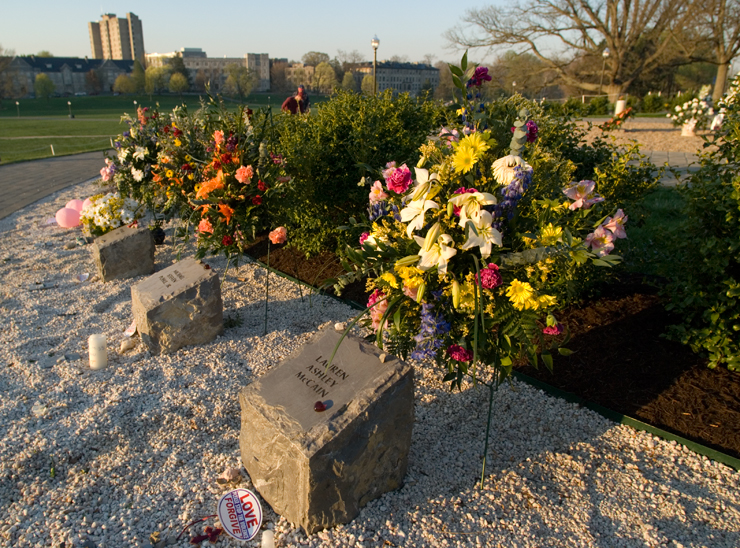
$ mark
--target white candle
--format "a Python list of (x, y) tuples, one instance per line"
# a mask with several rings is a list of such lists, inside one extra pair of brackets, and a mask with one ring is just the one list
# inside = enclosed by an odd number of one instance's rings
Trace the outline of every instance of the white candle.
[(106, 367), (108, 362), (107, 355), (107, 343), (105, 335), (99, 334), (95, 334), (90, 336), (88, 341), (89, 345), (89, 358), (90, 368), (94, 370), (102, 369)]
[(274, 548), (274, 534), (272, 530), (267, 529), (262, 532), (262, 548)]

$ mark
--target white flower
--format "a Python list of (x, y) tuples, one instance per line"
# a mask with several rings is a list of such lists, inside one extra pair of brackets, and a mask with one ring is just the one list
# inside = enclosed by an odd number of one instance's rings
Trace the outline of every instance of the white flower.
[(490, 256), (492, 245), (502, 246), (502, 235), (498, 230), (492, 227), (492, 216), (488, 211), (482, 210), (476, 213), (470, 222), (475, 226), (475, 231), (470, 227), (468, 234), (468, 238), (462, 248), (464, 250), (476, 247), (480, 247), (481, 256), (484, 260)]
[(120, 162), (124, 162), (127, 158), (129, 154), (130, 150), (125, 148), (120, 150), (118, 154), (118, 158)]
[(475, 192), (473, 193), (464, 193), (455, 195), (450, 201), (456, 206), (461, 208), (460, 215), (460, 226), (464, 227), (469, 219), (479, 212), (483, 206), (492, 205), (496, 204), (496, 198), (492, 194), (483, 192)]
[(147, 149), (144, 147), (137, 146), (133, 155), (133, 158), (136, 159), (143, 161), (144, 160), (147, 153)]
[(424, 225), (424, 215), (427, 210), (432, 209), (438, 209), (439, 205), (435, 202), (430, 200), (412, 200), (405, 208), (400, 211), (401, 221), (408, 224), (406, 232), (408, 237), (411, 237), (413, 231), (421, 229)]
[(515, 167), (519, 166), (525, 171), (532, 171), (532, 167), (520, 157), (515, 155), (507, 155), (495, 161), (492, 165), (493, 173), (494, 177), (499, 184), (505, 186), (510, 184), (515, 177), (516, 174)]
[(439, 179), (436, 173), (429, 175), (428, 170), (420, 168), (415, 168), (416, 180), (416, 185), (411, 193), (412, 200), (416, 201), (424, 199), (430, 192), (433, 182)]
[(144, 172), (135, 168), (131, 168), (131, 173), (133, 178), (136, 182), (140, 182), (142, 181), (144, 176)]
[(443, 275), (446, 274), (448, 260), (458, 252), (452, 245), (454, 242), (452, 237), (446, 234), (438, 235), (439, 231), (431, 231), (426, 237), (432, 237), (437, 236), (436, 240), (432, 242), (426, 242), (426, 239), (418, 236), (414, 236), (415, 241), (420, 245), (421, 249), (419, 253), (420, 259), (416, 267), (425, 272), (437, 265), (438, 273)]

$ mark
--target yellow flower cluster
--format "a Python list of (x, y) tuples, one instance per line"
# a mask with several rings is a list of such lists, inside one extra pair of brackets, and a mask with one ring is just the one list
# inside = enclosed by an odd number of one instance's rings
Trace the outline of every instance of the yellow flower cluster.
[(423, 282), (423, 272), (419, 269), (415, 267), (401, 266), (396, 266), (395, 271), (403, 281), (403, 285), (413, 289), (419, 287)]
[(476, 132), (466, 136), (452, 146), (456, 147), (452, 163), (456, 173), (468, 173), (482, 156), (486, 151), (490, 149), (490, 132), (480, 133)]
[(529, 309), (536, 310), (549, 307), (555, 305), (556, 301), (555, 297), (548, 295), (541, 295), (537, 296), (535, 291), (529, 283), (514, 279), (506, 290), (506, 294), (516, 309), (521, 310)]

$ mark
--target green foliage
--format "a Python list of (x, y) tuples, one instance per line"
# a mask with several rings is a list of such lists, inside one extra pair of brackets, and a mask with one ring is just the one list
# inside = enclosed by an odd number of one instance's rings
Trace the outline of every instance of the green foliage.
[(677, 232), (673, 242), (674, 267), (670, 270), (670, 278), (662, 293), (671, 302), (667, 307), (679, 315), (681, 323), (672, 327), (669, 336), (686, 344), (709, 357), (709, 367), (725, 365), (731, 370), (740, 372), (740, 175), (740, 108), (732, 104), (727, 110), (722, 135), (715, 137), (713, 143), (718, 149), (702, 154), (700, 170), (693, 175), (689, 183), (680, 189), (686, 201), (683, 213), (684, 224)]
[(641, 112), (648, 113), (655, 113), (660, 112), (664, 110), (664, 98), (657, 94), (653, 93), (649, 93), (643, 97), (641, 105)]
[(344, 249), (348, 235), (336, 227), (347, 223), (350, 217), (364, 217), (368, 202), (369, 186), (358, 186), (358, 181), (370, 173), (370, 166), (380, 166), (391, 160), (414, 165), (419, 156), (418, 149), (436, 125), (438, 109), (433, 103), (418, 101), (405, 94), (395, 97), (388, 91), (374, 98), (340, 90), (331, 100), (312, 110), (311, 117), (280, 114), (280, 150), (286, 161), (286, 171), (293, 178), (279, 211), (274, 213), (290, 231), (292, 243), (307, 254)]
[(189, 84), (186, 78), (182, 74), (178, 72), (179, 73), (173, 73), (170, 78), (169, 85), (169, 91), (172, 93), (177, 93), (181, 94), (189, 89)]
[(41, 73), (36, 75), (34, 85), (34, 89), (37, 97), (47, 99), (55, 92), (55, 85), (48, 75)]
[(610, 114), (611, 110), (609, 101), (606, 96), (599, 96), (591, 99), (588, 104), (589, 114), (592, 115), (606, 115)]
[(140, 93), (144, 91), (146, 82), (145, 73), (144, 69), (138, 59), (134, 61), (131, 75), (130, 77), (133, 83), (133, 88), (135, 93)]
[(342, 89), (352, 92), (357, 92), (358, 88), (356, 80), (352, 71), (346, 71), (343, 77), (342, 84)]

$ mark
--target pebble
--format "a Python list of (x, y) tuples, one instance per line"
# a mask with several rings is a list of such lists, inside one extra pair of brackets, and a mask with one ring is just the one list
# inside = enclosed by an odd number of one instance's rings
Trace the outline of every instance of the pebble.
[[(13, 270), (0, 270), (4, 324), (0, 360), (0, 380), (0, 545), (17, 548), (80, 547), (88, 541), (100, 548), (143, 547), (156, 530), (162, 539), (172, 538), (188, 523), (213, 514), (219, 497), (233, 487), (254, 488), (240, 461), (238, 389), (269, 371), (319, 330), (351, 321), (357, 312), (329, 297), (315, 296), (312, 305), (301, 301), (299, 287), (275, 275), (270, 276), (268, 331), (264, 332), (264, 270), (249, 260), (231, 270), (223, 285), (224, 307), (239, 312), (242, 322), (208, 345), (184, 348), (172, 355), (153, 356), (146, 352), (112, 353), (108, 369), (92, 372), (86, 367), (87, 337), (96, 332), (118, 341), (131, 322), (130, 285), (141, 280), (75, 283), (74, 276), (95, 269), (88, 248), (63, 251), (60, 246), (74, 231), (37, 226), (72, 198), (84, 198), (98, 191), (90, 183), (71, 187), (0, 221), (0, 256), (11, 256)], [(264, 520), (277, 546), (410, 546), (438, 547), (489, 546), (534, 548), (544, 546), (667, 546), (735, 548), (740, 545), (740, 473), (645, 432), (639, 432), (515, 380), (495, 392), (484, 486), (479, 486), (489, 392), (469, 386), (453, 393), (440, 381), (444, 373), (430, 363), (415, 363), (415, 420), (405, 485), (369, 503), (352, 522), (308, 537), (263, 503)], [(156, 264), (169, 264), (176, 258), (171, 245), (156, 248)], [(233, 482), (219, 486), (212, 478), (231, 467), (241, 472)], [(51, 287), (44, 291), (19, 291), (42, 274)], [(244, 545), (222, 534), (217, 547), (260, 546), (261, 537)], [(28, 357), (52, 354), (52, 368), (46, 369)], [(226, 265), (221, 257), (208, 262), (222, 276)], [(212, 519), (190, 529), (217, 525)], [(60, 245), (33, 247), (40, 240)], [(185, 538), (172, 546), (189, 546)]]

